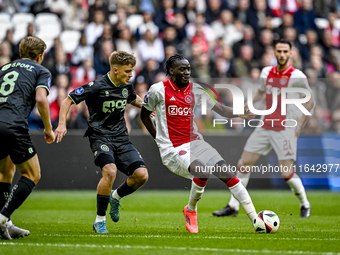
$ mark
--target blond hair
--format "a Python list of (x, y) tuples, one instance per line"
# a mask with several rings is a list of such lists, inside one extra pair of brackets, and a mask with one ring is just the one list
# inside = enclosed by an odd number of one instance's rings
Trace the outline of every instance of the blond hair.
[(34, 60), (39, 54), (43, 54), (47, 47), (45, 42), (41, 39), (37, 37), (33, 36), (28, 36), (21, 40), (19, 47), (20, 57), (23, 58), (28, 58)]
[(114, 66), (118, 65), (122, 66), (127, 65), (131, 65), (134, 67), (136, 64), (136, 57), (131, 54), (124, 51), (116, 51), (112, 52), (109, 58), (111, 70)]

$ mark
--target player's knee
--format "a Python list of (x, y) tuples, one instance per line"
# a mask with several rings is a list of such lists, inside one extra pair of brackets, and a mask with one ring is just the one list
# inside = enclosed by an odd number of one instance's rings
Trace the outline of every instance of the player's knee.
[(141, 172), (138, 176), (137, 181), (140, 185), (141, 185), (145, 184), (148, 180), (149, 176), (147, 171), (146, 169), (142, 171)]

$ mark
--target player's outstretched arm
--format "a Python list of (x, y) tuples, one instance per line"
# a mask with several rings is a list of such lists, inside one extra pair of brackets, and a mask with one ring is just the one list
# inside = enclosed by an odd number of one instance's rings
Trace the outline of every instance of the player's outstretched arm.
[(131, 103), (131, 105), (136, 106), (134, 107), (142, 108), (142, 104), (143, 100), (137, 95), (136, 100)]
[(47, 92), (46, 88), (42, 87), (38, 87), (36, 91), (36, 95), (35, 97), (37, 108), (41, 116), (44, 125), (44, 129), (45, 139), (48, 144), (50, 144), (54, 142), (55, 138), (55, 136), (53, 132), (50, 117), (50, 113), (49, 104), (47, 98)]
[(224, 117), (231, 118), (239, 117), (242, 118), (248, 119), (252, 119), (256, 116), (254, 114), (250, 112), (247, 106), (244, 107), (244, 110), (245, 114), (241, 115), (234, 115), (233, 112), (233, 108), (226, 106), (224, 106), (218, 103), (216, 103), (212, 110)]
[(72, 99), (68, 97), (62, 101), (59, 114), (59, 121), (57, 129), (55, 130), (56, 140), (57, 143), (61, 142), (62, 138), (66, 135), (67, 131), (66, 124), (66, 117), (69, 111), (70, 107), (73, 103)]
[(142, 107), (141, 114), (141, 119), (143, 123), (147, 129), (154, 139), (156, 138), (156, 131), (152, 121), (150, 117), (150, 115), (152, 112), (148, 110), (144, 107)]

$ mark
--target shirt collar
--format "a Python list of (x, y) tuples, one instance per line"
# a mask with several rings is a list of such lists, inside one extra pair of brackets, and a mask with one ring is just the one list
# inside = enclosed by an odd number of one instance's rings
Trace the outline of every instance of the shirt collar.
[(291, 64), (289, 64), (288, 67), (281, 71), (279, 71), (275, 68), (277, 74), (283, 75), (290, 71), (291, 67), (292, 68)]
[(107, 74), (107, 76), (111, 82), (115, 87), (120, 87), (116, 85), (112, 80), (109, 75), (109, 71)]
[(190, 87), (191, 86), (191, 82), (189, 82), (188, 86), (182, 88), (178, 88), (172, 81), (170, 76), (169, 81), (170, 85), (173, 90), (176, 91), (186, 92)]

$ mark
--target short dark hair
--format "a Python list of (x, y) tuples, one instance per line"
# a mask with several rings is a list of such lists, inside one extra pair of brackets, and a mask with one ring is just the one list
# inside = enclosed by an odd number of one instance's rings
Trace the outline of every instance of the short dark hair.
[(274, 48), (275, 48), (277, 44), (281, 43), (282, 44), (288, 44), (291, 50), (292, 48), (292, 44), (289, 40), (282, 38), (277, 40), (276, 40), (274, 44)]
[(32, 60), (36, 59), (36, 58), (39, 54), (43, 54), (47, 47), (45, 42), (41, 39), (37, 37), (33, 36), (28, 36), (21, 40), (19, 47), (20, 57), (23, 58), (28, 58)]
[(169, 58), (165, 63), (165, 67), (166, 75), (167, 75), (171, 76), (170, 71), (170, 70), (172, 67), (173, 63), (179, 60), (186, 60), (186, 58), (180, 54), (177, 53), (172, 56), (170, 57)]

